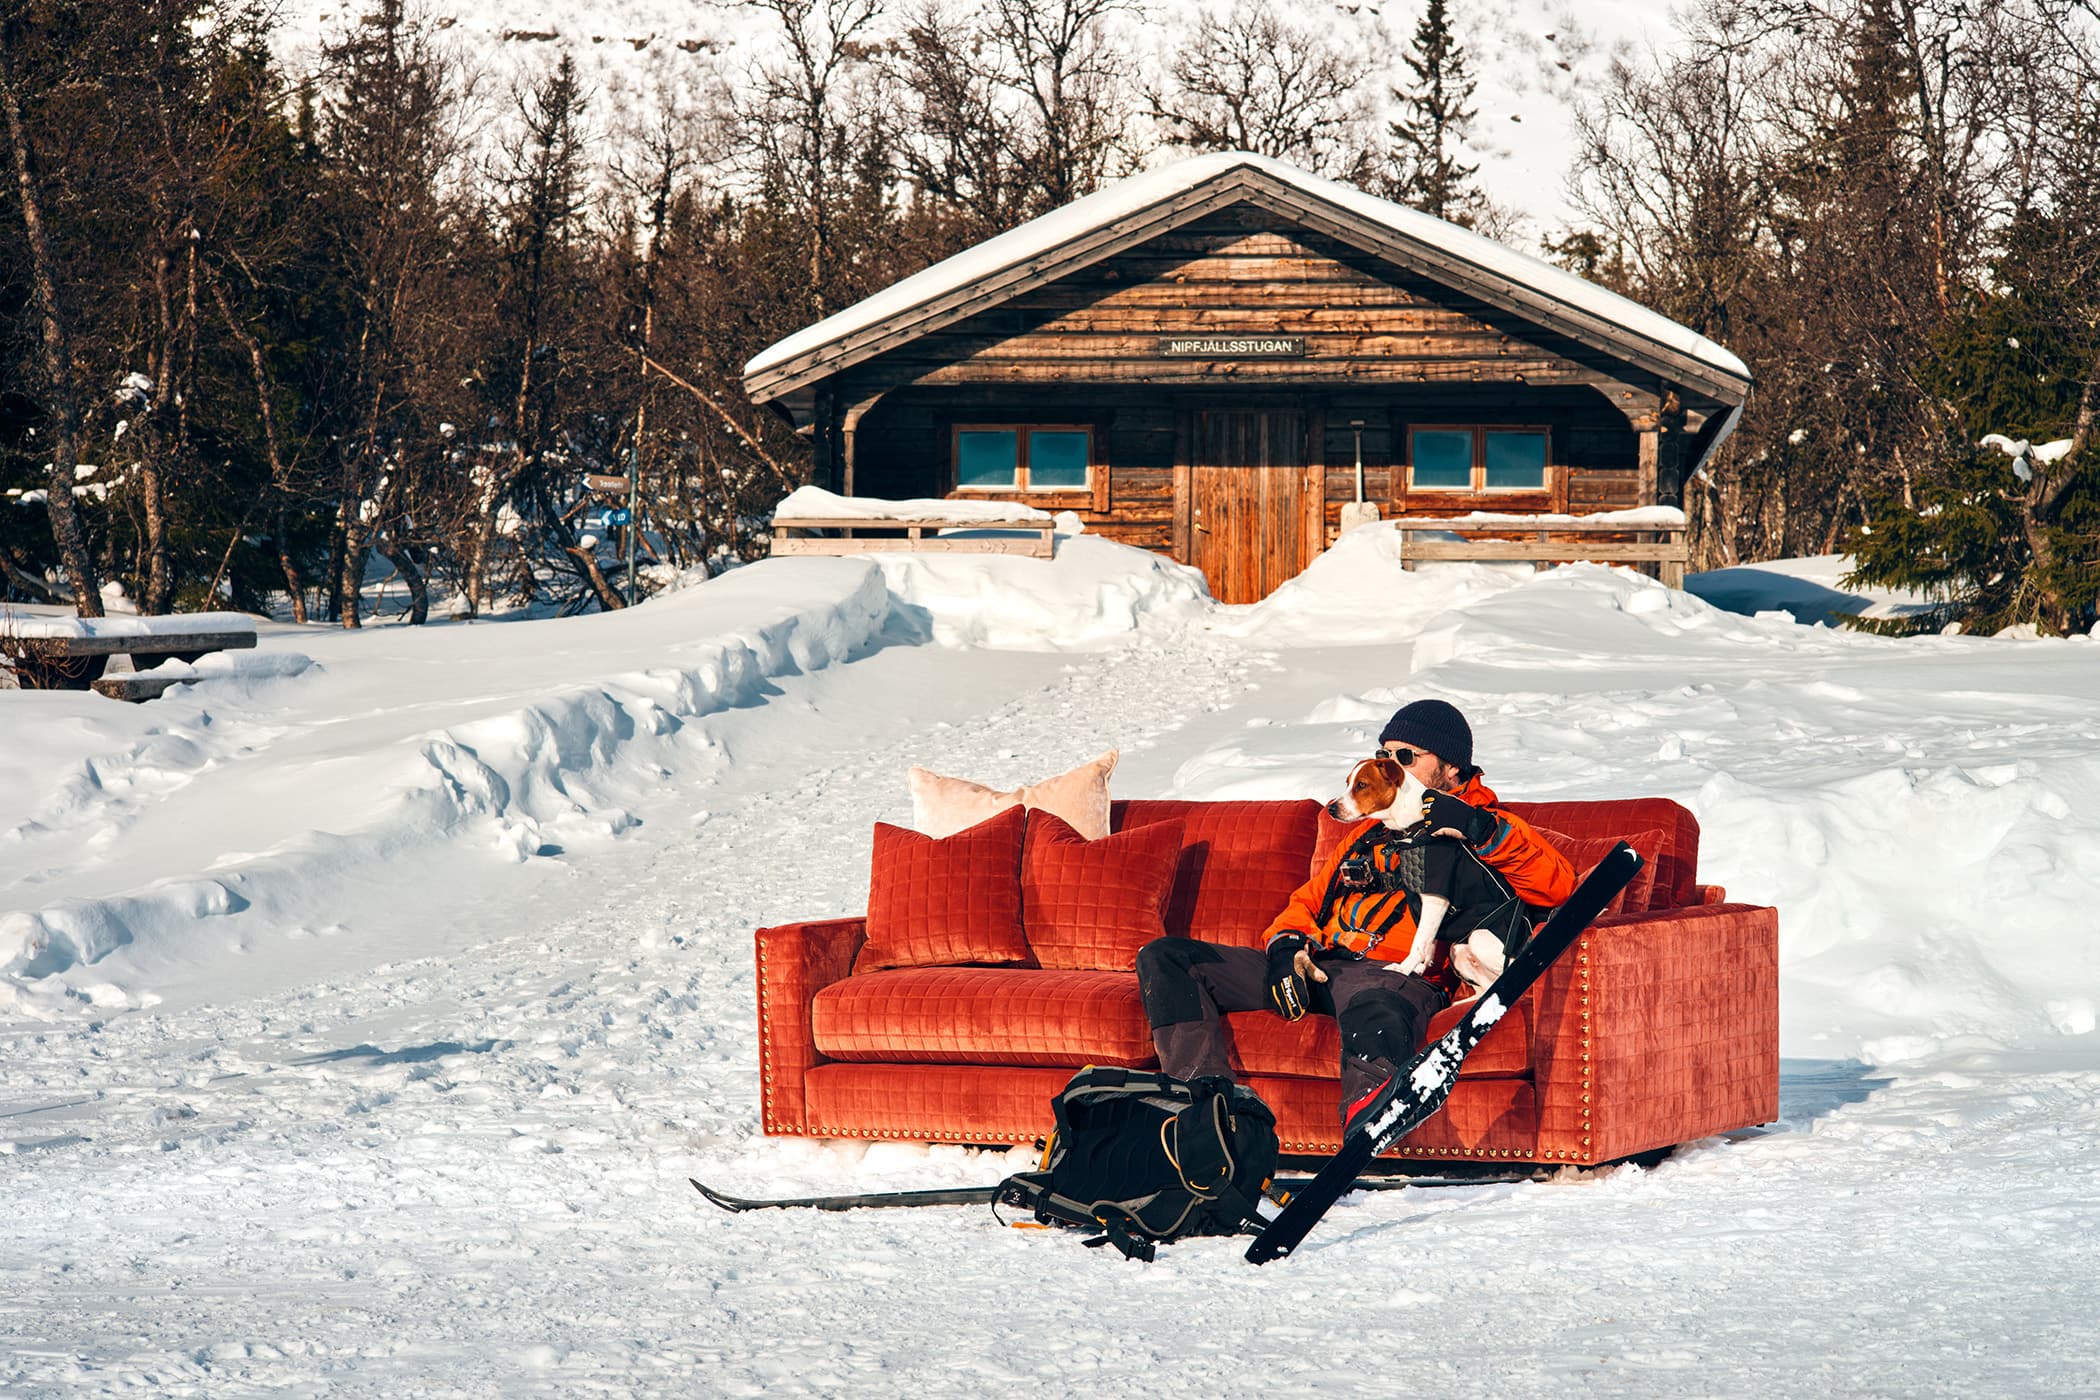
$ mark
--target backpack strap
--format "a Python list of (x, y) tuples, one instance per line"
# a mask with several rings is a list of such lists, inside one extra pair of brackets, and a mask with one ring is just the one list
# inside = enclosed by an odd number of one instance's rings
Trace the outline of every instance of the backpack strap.
[(1105, 1244), (1112, 1245), (1127, 1259), (1135, 1259), (1144, 1262), (1152, 1262), (1156, 1256), (1155, 1246), (1148, 1240), (1132, 1235), (1123, 1222), (1120, 1211), (1110, 1209), (1095, 1218), (1104, 1232), (1101, 1236), (1084, 1241), (1085, 1247), (1098, 1248)]

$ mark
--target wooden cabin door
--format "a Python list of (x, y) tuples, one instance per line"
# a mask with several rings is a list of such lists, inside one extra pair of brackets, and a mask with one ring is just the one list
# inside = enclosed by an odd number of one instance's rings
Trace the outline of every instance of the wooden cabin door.
[(1302, 570), (1321, 545), (1311, 542), (1318, 531), (1309, 527), (1322, 485), (1316, 470), (1307, 466), (1307, 413), (1294, 407), (1274, 409), (1194, 412), (1189, 481), (1189, 562), (1205, 572), (1213, 596), (1225, 603), (1256, 602)]

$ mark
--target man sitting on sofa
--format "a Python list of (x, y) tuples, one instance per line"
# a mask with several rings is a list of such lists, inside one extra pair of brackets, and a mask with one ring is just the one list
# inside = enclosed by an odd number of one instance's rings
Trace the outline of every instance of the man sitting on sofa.
[[(1219, 1018), (1221, 1013), (1268, 1009), (1298, 1020), (1308, 1008), (1337, 1018), (1341, 1035), (1341, 1096), (1345, 1122), (1417, 1048), (1430, 1019), (1450, 1000), (1449, 948), (1439, 943), (1432, 963), (1419, 974), (1399, 971), (1414, 941), (1414, 919), (1407, 911), (1362, 953), (1363, 901), (1393, 902), (1390, 892), (1359, 892), (1338, 884), (1349, 843), (1344, 842), (1291, 898), (1266, 932), (1266, 951), (1172, 936), (1152, 940), (1136, 958), (1140, 991), (1163, 1071), (1182, 1079), (1232, 1075)], [(1442, 700), (1419, 700), (1398, 710), (1380, 734), (1380, 747), (1431, 792), (1425, 809), (1438, 834), (1464, 840), (1529, 906), (1552, 907), (1565, 901), (1577, 882), (1569, 861), (1522, 820), (1502, 810), (1472, 761), (1472, 732), (1460, 710)]]

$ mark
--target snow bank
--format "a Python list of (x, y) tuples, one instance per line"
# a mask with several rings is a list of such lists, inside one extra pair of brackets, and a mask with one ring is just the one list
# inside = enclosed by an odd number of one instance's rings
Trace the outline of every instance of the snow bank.
[(900, 553), (876, 555), (890, 592), (903, 616), (915, 619), (941, 644), (1017, 648), (1072, 648), (1103, 644), (1138, 630), (1201, 621), (1213, 608), (1202, 573), (1152, 553), (1093, 536), (1059, 536), (1053, 559), (985, 555)]
[[(816, 559), (761, 563), (619, 614), (551, 622), (379, 630), (358, 639), (301, 629), (275, 629), (331, 656), (326, 666), (284, 653), (243, 670), (198, 664), (206, 679), (149, 706), (125, 706), (76, 692), (10, 694), (11, 733), (0, 749), (0, 777), (10, 778), (0, 818), (0, 1008), (47, 1016), (70, 999), (138, 1005), (153, 997), (147, 982), (107, 988), (82, 972), (118, 949), (142, 945), (146, 963), (171, 964), (220, 917), (258, 906), (294, 925), (309, 917), (320, 885), (354, 883), (362, 872), (460, 839), (511, 862), (617, 835), (634, 825), (629, 795), (720, 760), (707, 739), (688, 730), (691, 719), (763, 699), (771, 678), (825, 668), (875, 647), (892, 611), (880, 572), (864, 561)], [(69, 985), (40, 985), (62, 973), (76, 973)], [(653, 656), (663, 663), (635, 670), (633, 658)]]
[(1415, 640), (1453, 609), (1516, 586), (1535, 572), (1530, 565), (1431, 564), (1412, 571), (1402, 568), (1401, 535), (1388, 523), (1371, 523), (1347, 532), (1298, 575), (1263, 600), (1232, 611), (1216, 625), (1244, 638), (1284, 645), (1364, 645)]
[[(332, 890), (445, 849), (510, 863), (600, 847), (639, 825), (638, 811), (668, 782), (704, 780), (729, 760), (694, 719), (767, 702), (777, 677), (821, 671), (892, 641), (1029, 650), (1089, 649), (1169, 624), (1198, 624), (1213, 611), (1199, 573), (1096, 537), (1066, 536), (1051, 560), (962, 554), (780, 559), (744, 567), (618, 613), (576, 619), (378, 628), (359, 634), (267, 624), (258, 652), (209, 656), (189, 669), (199, 682), (143, 707), (74, 692), (11, 692), (0, 777), (0, 1009), (47, 1017), (68, 1004), (151, 1005), (169, 975), (217, 946), (229, 915), (269, 928), (313, 928)], [(122, 976), (101, 966), (118, 949), (129, 950)]]

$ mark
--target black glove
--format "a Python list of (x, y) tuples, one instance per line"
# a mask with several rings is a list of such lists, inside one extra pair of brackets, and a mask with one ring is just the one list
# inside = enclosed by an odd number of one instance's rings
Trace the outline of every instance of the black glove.
[(1296, 954), (1310, 946), (1310, 940), (1302, 934), (1292, 933), (1279, 936), (1268, 945), (1267, 987), (1272, 1003), (1279, 1015), (1290, 1021), (1301, 1019), (1308, 1011), (1308, 990), (1305, 978), (1295, 970)]
[(1492, 837), (1499, 822), (1492, 812), (1471, 805), (1447, 793), (1431, 790), (1424, 800), (1422, 811), (1432, 831), (1449, 828), (1459, 832), (1468, 845), (1478, 846)]

